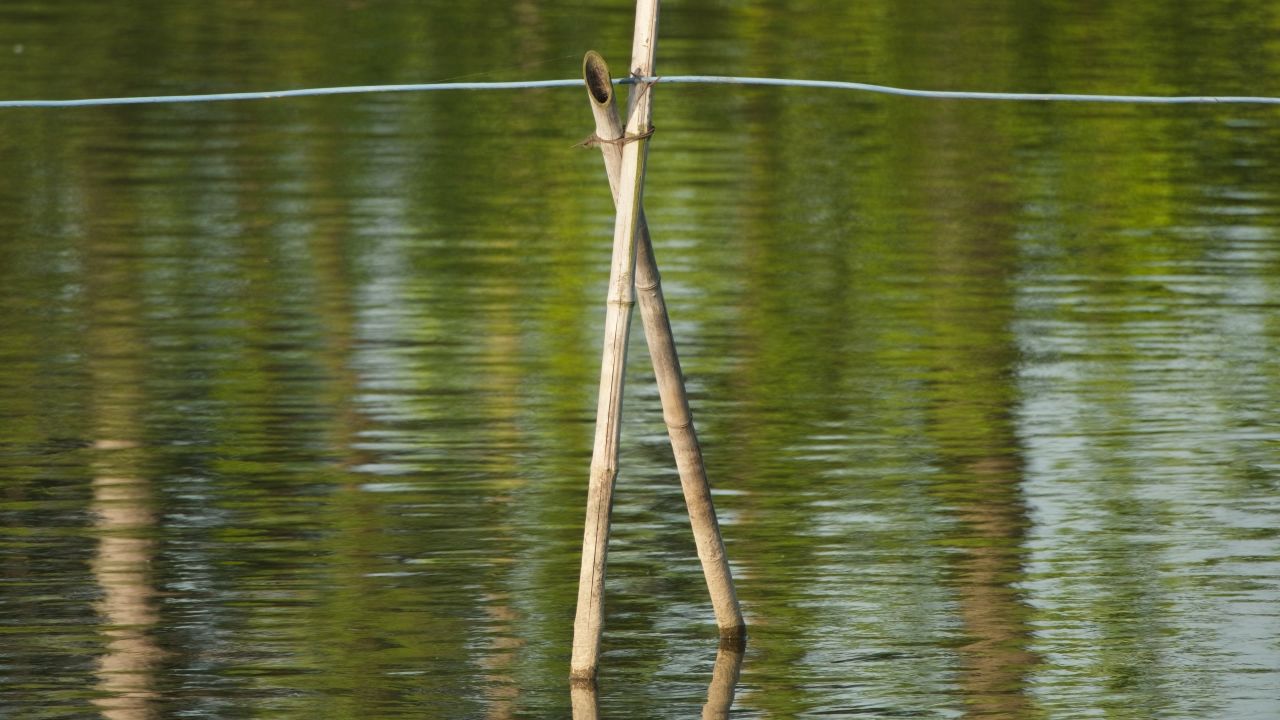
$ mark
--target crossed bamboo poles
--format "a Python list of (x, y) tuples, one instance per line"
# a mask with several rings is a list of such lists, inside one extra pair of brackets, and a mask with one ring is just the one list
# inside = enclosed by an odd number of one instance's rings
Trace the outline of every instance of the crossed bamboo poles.
[[(600, 146), (617, 210), (606, 316), (602, 366), (571, 662), (571, 678), (578, 682), (594, 682), (597, 673), (604, 616), (603, 595), (613, 491), (618, 472), (620, 428), (627, 345), (633, 307), (639, 297), (642, 320), (660, 394), (661, 402), (697, 547), (722, 640), (740, 644), (745, 637), (745, 627), (728, 564), (693, 423), (641, 201), (648, 142), (652, 133), (650, 85), (638, 84), (630, 94), (626, 127), (619, 121), (613, 87), (605, 60), (593, 51), (584, 57), (584, 77), (596, 125), (595, 135), (586, 142)], [(631, 69), (634, 77), (652, 77), (657, 33), (658, 0), (638, 0)]]

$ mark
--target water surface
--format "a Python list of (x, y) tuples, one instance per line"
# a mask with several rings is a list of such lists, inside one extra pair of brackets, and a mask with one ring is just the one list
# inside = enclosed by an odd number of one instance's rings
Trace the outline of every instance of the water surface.
[[(752, 635), (739, 669), (718, 666), (714, 627), (640, 334), (633, 337), (598, 707), (600, 717), (695, 718), (739, 670), (730, 717), (1273, 718), (1280, 689), (1280, 131), (1276, 109), (1239, 106), (1146, 107), (939, 102), (800, 89), (659, 86), (646, 203), (726, 542)], [(0, 702), (13, 718), (550, 718), (571, 714), (567, 672), (613, 213), (597, 154), (571, 147), (592, 129), (582, 92), (571, 90), (375, 95), (242, 103), (0, 112)], [(0, 96), (55, 98), (431, 81), (573, 77), (591, 47), (625, 68), (633, 11), (624, 3), (208, 3), (197, 6), (20, 1), (0, 7)], [(1045, 2), (796, 4), (670, 3), (662, 18), (658, 72), (784, 76), (990, 91), (1280, 95), (1280, 15), (1270, 3), (1103, 5)]]

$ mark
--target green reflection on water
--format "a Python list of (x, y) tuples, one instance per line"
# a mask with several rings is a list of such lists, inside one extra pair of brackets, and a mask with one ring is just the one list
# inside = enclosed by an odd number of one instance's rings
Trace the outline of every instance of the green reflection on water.
[[(0, 113), (0, 569), (0, 713), (17, 717), (562, 717), (570, 714), (567, 665), (612, 210), (596, 156), (570, 147), (590, 126), (580, 93), (552, 92), (376, 96), (265, 103)], [(659, 87), (647, 206), (724, 530), (752, 635), (735, 695), (734, 716), (1267, 717), (1280, 674), (1277, 603), (1280, 358), (1277, 128), (1273, 109), (943, 104), (800, 90)], [(172, 5), (15, 2), (0, 8), (0, 96), (56, 97), (427, 81), (485, 72), (485, 80), (570, 76), (590, 46), (620, 64), (629, 44), (631, 7), (523, 1), (496, 8), (454, 3)], [(928, 88), (1021, 91), (1276, 94), (1278, 14), (1269, 4), (1040, 3), (671, 5), (664, 10), (660, 71), (862, 80)], [(633, 352), (599, 707), (600, 716), (692, 717), (705, 705), (715, 666), (714, 630), (644, 354)]]

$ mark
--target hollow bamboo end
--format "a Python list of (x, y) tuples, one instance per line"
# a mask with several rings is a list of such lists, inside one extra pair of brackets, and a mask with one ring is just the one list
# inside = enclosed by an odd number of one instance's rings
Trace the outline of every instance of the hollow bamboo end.
[(595, 51), (588, 51), (584, 57), (583, 66), (583, 77), (592, 101), (595, 105), (606, 106), (611, 102), (613, 97), (613, 87), (607, 64), (603, 57)]

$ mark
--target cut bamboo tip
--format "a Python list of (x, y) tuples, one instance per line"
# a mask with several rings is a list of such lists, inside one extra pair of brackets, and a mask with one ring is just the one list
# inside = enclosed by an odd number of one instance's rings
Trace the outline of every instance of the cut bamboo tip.
[(584, 58), (583, 71), (584, 79), (593, 103), (599, 106), (606, 106), (613, 100), (613, 86), (607, 65), (603, 57), (597, 52), (593, 50), (587, 52)]

